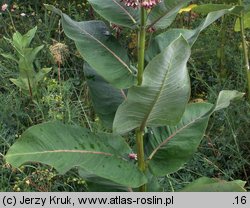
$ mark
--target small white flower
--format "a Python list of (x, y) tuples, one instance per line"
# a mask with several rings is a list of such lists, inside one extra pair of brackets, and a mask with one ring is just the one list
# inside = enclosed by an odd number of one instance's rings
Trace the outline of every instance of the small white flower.
[(25, 13), (21, 13), (21, 14), (19, 15), (23, 17), (27, 15)]

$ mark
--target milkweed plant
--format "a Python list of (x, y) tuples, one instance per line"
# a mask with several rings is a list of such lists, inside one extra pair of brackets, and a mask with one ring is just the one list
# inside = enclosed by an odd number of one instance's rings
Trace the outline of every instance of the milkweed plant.
[[(93, 108), (107, 130), (103, 132), (96, 132), (84, 127), (54, 122), (42, 123), (29, 128), (22, 135), (11, 147), (5, 156), (6, 161), (16, 168), (28, 162), (40, 162), (54, 167), (59, 173), (63, 174), (76, 166), (80, 176), (86, 180), (91, 191), (161, 191), (162, 188), (158, 182), (159, 178), (175, 172), (182, 168), (192, 157), (196, 151), (205, 133), (210, 117), (213, 113), (229, 106), (232, 100), (243, 96), (243, 92), (224, 90), (218, 94), (217, 101), (213, 104), (205, 102), (193, 103), (189, 102), (191, 88), (187, 64), (191, 54), (191, 48), (202, 31), (223, 15), (232, 13), (236, 8), (225, 9), (210, 12), (196, 29), (168, 29), (175, 19), (179, 11), (190, 3), (190, 0), (88, 0), (95, 11), (105, 20), (75, 21), (58, 9), (51, 5), (44, 5), (50, 10), (59, 15), (64, 32), (68, 38), (74, 41), (77, 49), (84, 60), (83, 68), (93, 104)], [(230, 182), (202, 177), (185, 187), (182, 191), (229, 191), (244, 191), (244, 182), (239, 180)], [(128, 52), (112, 34), (110, 27), (111, 23), (119, 28), (124, 27), (138, 34), (137, 51), (137, 61), (131, 60)], [(133, 137), (134, 142), (128, 143), (128, 135)], [(136, 143), (132, 147), (131, 143)]]

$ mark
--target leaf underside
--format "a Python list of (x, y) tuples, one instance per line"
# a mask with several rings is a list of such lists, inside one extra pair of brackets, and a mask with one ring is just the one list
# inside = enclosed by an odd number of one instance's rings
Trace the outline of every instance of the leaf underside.
[(157, 6), (153, 8), (149, 14), (147, 21), (147, 26), (150, 27), (151, 27), (157, 30), (160, 29), (164, 29), (170, 26), (175, 19), (180, 9), (187, 5), (191, 0), (162, 0)]
[[(190, 95), (190, 82), (186, 65), (190, 55), (190, 47), (184, 38), (180, 36), (160, 54), (153, 59), (147, 66), (144, 72), (142, 86), (135, 86), (129, 89), (127, 98), (119, 107), (116, 114), (113, 127), (113, 130), (118, 133), (122, 134), (138, 127), (143, 131), (145, 126), (161, 126), (169, 124), (176, 124), (181, 118)], [(182, 50), (182, 53), (178, 52)]]
[(123, 89), (128, 88), (134, 85), (136, 81), (135, 73), (136, 73), (135, 69), (130, 66), (130, 61), (127, 52), (111, 34), (109, 29), (104, 22), (100, 21), (87, 21), (77, 22), (73, 20), (67, 15), (63, 13), (58, 9), (50, 5), (46, 7), (61, 16), (62, 26), (66, 35), (75, 42), (77, 48), (80, 53), (86, 62), (100, 75), (113, 86), (117, 88)]
[(124, 139), (116, 135), (104, 133), (91, 133), (87, 129), (77, 126), (66, 125), (58, 122), (51, 122), (49, 123), (39, 124), (28, 129), (9, 150), (5, 157), (6, 161), (16, 167), (18, 167), (27, 162), (40, 162), (52, 166), (62, 174), (74, 167), (79, 167), (91, 174), (114, 182), (121, 185), (129, 187), (137, 187), (146, 182), (146, 178), (133, 163), (129, 161), (128, 154), (132, 152), (124, 140)]
[(151, 129), (148, 134), (145, 146), (147, 157), (147, 162), (150, 169), (153, 174), (157, 176), (163, 176), (175, 172), (181, 168), (182, 168), (185, 163), (190, 160), (193, 155), (196, 151), (205, 133), (209, 119), (213, 112), (220, 110), (224, 108), (228, 107), (231, 101), (237, 99), (242, 98), (244, 94), (237, 91), (224, 90), (220, 92), (215, 105), (208, 103), (194, 103), (188, 104), (180, 122), (176, 125), (169, 125), (164, 127), (152, 128)]
[(117, 89), (113, 87), (99, 75), (87, 64), (85, 62), (84, 67), (84, 72), (87, 82), (88, 87), (90, 92), (91, 98), (93, 105), (95, 111), (103, 123), (106, 128), (112, 129), (113, 119), (114, 121), (115, 114), (119, 105), (126, 99), (126, 94), (124, 90)]
[(227, 181), (214, 178), (201, 177), (188, 185), (179, 192), (246, 192), (246, 190), (244, 188), (246, 182), (240, 180), (230, 181), (229, 182)]
[(192, 30), (184, 29), (171, 29), (158, 35), (154, 38), (153, 39), (146, 52), (146, 59), (148, 62), (153, 59), (156, 55), (160, 53), (174, 40), (181, 34), (183, 35), (190, 45), (190, 46), (194, 46), (193, 45), (197, 39), (200, 33), (215, 21), (224, 15), (230, 13), (234, 11), (233, 9), (226, 9), (218, 11), (210, 12), (204, 20), (197, 28)]
[(122, 26), (131, 28), (135, 28), (138, 24), (139, 20), (139, 10), (134, 9), (130, 7), (128, 7), (120, 0), (88, 0), (91, 5), (97, 13), (98, 13), (107, 20), (115, 24)]

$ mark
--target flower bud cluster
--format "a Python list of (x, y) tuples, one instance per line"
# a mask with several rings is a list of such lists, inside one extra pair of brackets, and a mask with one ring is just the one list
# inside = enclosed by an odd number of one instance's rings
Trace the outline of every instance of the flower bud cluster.
[(143, 2), (142, 0), (141, 6), (145, 8), (146, 9), (150, 9), (157, 5), (157, 4), (161, 2), (161, 0), (144, 0)]
[(157, 5), (157, 4), (161, 2), (161, 0), (121, 0), (121, 2), (123, 2), (126, 6), (130, 7), (134, 7), (132, 8), (136, 9), (140, 7), (144, 7), (146, 9), (150, 9)]
[(123, 2), (126, 6), (130, 7), (134, 7), (132, 8), (137, 9), (138, 8), (140, 4), (139, 0), (121, 0), (121, 2)]

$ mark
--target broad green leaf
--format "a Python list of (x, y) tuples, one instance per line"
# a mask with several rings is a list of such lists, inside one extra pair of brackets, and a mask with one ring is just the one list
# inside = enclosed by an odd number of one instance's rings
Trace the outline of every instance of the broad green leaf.
[[(244, 14), (244, 18), (243, 19), (244, 23), (244, 27), (245, 29), (250, 28), (250, 12), (248, 12)], [(238, 32), (240, 31), (240, 22), (239, 18), (237, 18), (234, 28), (235, 31)]]
[(34, 29), (29, 30), (26, 34), (22, 35), (18, 32), (15, 32), (13, 36), (13, 44), (18, 51), (22, 52), (23, 49), (29, 47), (30, 44), (34, 37), (37, 30), (37, 27), (32, 28)]
[(138, 25), (139, 15), (139, 10), (134, 9), (130, 7), (125, 6), (125, 4), (119, 0), (88, 0), (96, 12), (109, 21), (115, 24), (127, 27), (133, 28)]
[(168, 126), (164, 127), (152, 128), (148, 136), (147, 147), (148, 157), (148, 161), (149, 167), (153, 174), (159, 176), (163, 176), (174, 172), (180, 169), (184, 163), (186, 163), (193, 155), (199, 145), (202, 138), (205, 132), (209, 118), (203, 116), (212, 108), (213, 104), (201, 103), (188, 105), (184, 114), (179, 124), (175, 126)]
[(182, 7), (186, 6), (191, 0), (164, 0), (155, 7), (152, 10), (149, 14), (147, 21), (147, 25), (148, 27), (152, 27), (155, 29), (164, 29), (170, 26), (176, 17), (176, 16)]
[(201, 177), (188, 185), (180, 191), (183, 192), (246, 192), (246, 190), (244, 188), (246, 182), (238, 180), (232, 181), (227, 181), (219, 179), (213, 178)]
[(25, 56), (21, 58), (20, 57), (18, 64), (20, 74), (19, 74), (21, 78), (30, 79), (32, 79), (35, 75), (34, 66), (33, 68), (33, 63), (29, 61), (29, 57)]
[(198, 37), (201, 32), (215, 21), (224, 15), (233, 11), (234, 7), (233, 8), (209, 13), (205, 19), (197, 28), (192, 30), (184, 29), (171, 29), (157, 36), (153, 39), (146, 52), (146, 60), (149, 61), (163, 50), (174, 40), (181, 34), (183, 35), (190, 45), (191, 46), (194, 44)]
[(22, 47), (24, 48), (29, 47), (29, 46), (31, 42), (35, 36), (37, 30), (37, 26), (35, 27), (27, 32), (27, 33), (23, 35), (22, 40)]
[(37, 83), (43, 80), (46, 75), (53, 69), (51, 68), (42, 68), (42, 69), (38, 71), (35, 75), (35, 79)]
[(10, 81), (16, 85), (18, 87), (23, 90), (24, 93), (27, 94), (29, 93), (29, 84), (28, 79), (18, 77), (20, 78), (16, 79), (10, 78)]
[(35, 82), (35, 80), (33, 80), (35, 77), (36, 72), (35, 74), (33, 63), (36, 58), (37, 54), (41, 51), (44, 46), (42, 45), (32, 49), (34, 48), (25, 48), (22, 50), (22, 54), (20, 54), (20, 59), (19, 57), (18, 65), (20, 73), (20, 78), (24, 79), (28, 79), (33, 82)]
[(145, 69), (144, 73), (142, 86), (135, 86), (129, 89), (127, 98), (119, 107), (115, 116), (113, 128), (114, 131), (122, 134), (138, 127), (143, 131), (145, 126), (161, 126), (171, 124), (176, 124), (181, 118), (190, 95), (190, 83), (186, 64), (191, 53), (190, 48), (186, 40), (181, 36), (180, 36), (175, 40), (149, 63)]
[(16, 167), (18, 167), (27, 162), (40, 162), (51, 166), (58, 170), (59, 173), (63, 174), (74, 167), (79, 167), (85, 170), (89, 173), (125, 186), (132, 187), (137, 187), (145, 183), (146, 183), (146, 178), (130, 160), (129, 162), (128, 155), (131, 151), (131, 150), (125, 142), (123, 138), (116, 135), (104, 133), (92, 133), (87, 129), (77, 126), (66, 125), (58, 122), (51, 122), (34, 126), (30, 128), (22, 134), (21, 138), (11, 147), (5, 157), (6, 161)]
[(122, 89), (129, 88), (136, 82), (135, 71), (130, 65), (130, 61), (126, 50), (122, 48), (118, 41), (112, 36), (109, 30), (105, 24), (101, 21), (89, 21), (77, 22), (73, 20), (68, 16), (64, 14), (59, 10), (51, 6), (49, 7), (55, 12), (61, 14), (61, 20), (63, 28), (65, 33), (70, 39), (74, 40), (77, 48), (82, 56), (88, 63), (101, 76), (115, 87)]
[(105, 126), (105, 127), (113, 129), (112, 128), (112, 126), (115, 114), (119, 105), (126, 99), (126, 95), (124, 91), (125, 90), (120, 90), (113, 87), (99, 75), (87, 64), (85, 64), (84, 67), (84, 72), (87, 82), (87, 84), (89, 88), (91, 98), (95, 111)]
[(19, 52), (19, 55), (22, 54), (22, 48), (23, 50), (22, 42), (23, 36), (18, 31), (14, 33), (13, 36), (13, 40), (11, 42), (13, 46), (16, 50), (17, 51)]
[[(40, 45), (42, 46), (39, 46), (35, 48), (33, 48), (30, 52), (29, 50), (26, 54), (26, 50), (24, 51), (24, 55), (28, 60), (30, 63), (33, 63), (36, 58), (37, 54), (44, 48), (44, 45)], [(27, 49), (29, 49), (28, 47)]]
[(93, 191), (97, 192), (104, 191), (112, 192), (121, 191), (129, 191), (127, 190), (131, 187), (125, 186), (123, 186), (112, 181), (99, 177), (98, 178), (95, 174), (87, 172), (88, 171), (81, 169), (83, 168), (79, 168), (79, 174), (83, 179), (87, 181), (88, 190), (93, 192)]
[(159, 182), (159, 179), (157, 177), (153, 176), (149, 179), (148, 178), (147, 188), (147, 192), (163, 192), (163, 188)]
[(192, 9), (192, 11), (197, 12), (195, 13), (199, 13), (203, 15), (207, 15), (208, 13), (217, 11), (221, 10), (228, 9), (232, 8), (232, 5), (224, 4), (201, 4), (203, 5), (198, 5), (198, 6)]
[(17, 64), (18, 62), (18, 61), (12, 54), (2, 53), (0, 55), (4, 57), (5, 58), (9, 59), (16, 62)]
[(20, 76), (16, 79), (10, 78), (10, 81), (14, 83), (17, 87), (19, 87), (24, 94), (29, 95), (30, 95), (30, 94), (32, 90), (32, 95), (35, 95), (37, 92), (37, 85), (38, 83), (34, 77), (30, 77), (26, 76), (27, 77), (20, 77)]
[(180, 122), (175, 126), (170, 126), (154, 128), (150, 129), (153, 130), (148, 135), (148, 139), (146, 147), (147, 151), (148, 159), (148, 163), (149, 167), (153, 174), (160, 176), (172, 173), (176, 171), (182, 167), (193, 155), (196, 151), (204, 134), (207, 127), (208, 121), (212, 113), (228, 106), (231, 100), (238, 98), (240, 98), (245, 94), (235, 91), (221, 91), (219, 95), (216, 103), (214, 106), (209, 103), (197, 103), (189, 104), (186, 109), (184, 114)]
[(228, 1), (228, 4), (203, 4), (196, 7), (191, 10), (195, 12), (203, 15), (207, 15), (208, 13), (215, 12), (221, 10), (228, 9), (232, 8), (230, 14), (237, 15), (239, 15), (242, 10), (244, 10), (244, 8), (243, 6), (239, 6), (237, 5), (233, 7), (233, 5), (230, 5)]
[(129, 191), (129, 188), (127, 187), (123, 187), (117, 186), (112, 183), (101, 183), (100, 185), (99, 181), (100, 183), (100, 178), (95, 178), (96, 182), (91, 181), (87, 181), (87, 191), (92, 192), (125, 192)]
[(231, 101), (233, 100), (242, 98), (244, 95), (244, 93), (239, 92), (235, 90), (223, 90), (218, 96), (216, 103), (213, 110), (216, 111), (220, 110), (229, 106)]
[(128, 57), (127, 52), (122, 48), (114, 37), (110, 33), (108, 29), (104, 23), (100, 21), (96, 21), (82, 22), (78, 23), (72, 20), (66, 15), (62, 14), (62, 24), (65, 32), (68, 37), (75, 41), (76, 46), (79, 51), (83, 57), (88, 63), (92, 67), (106, 80), (114, 86), (118, 88), (127, 88), (132, 86), (135, 82), (134, 70), (130, 66), (130, 61)]

